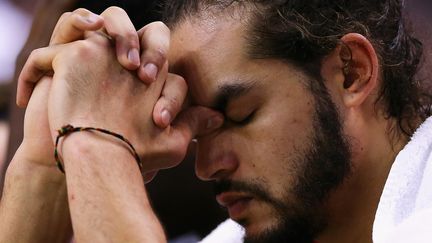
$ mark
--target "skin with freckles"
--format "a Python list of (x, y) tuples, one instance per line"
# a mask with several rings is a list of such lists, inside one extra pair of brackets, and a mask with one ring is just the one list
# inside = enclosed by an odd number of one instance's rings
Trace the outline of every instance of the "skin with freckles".
[[(315, 238), (322, 242), (371, 242), (371, 232), (374, 215), (385, 180), (395, 156), (405, 143), (404, 139), (391, 141), (385, 129), (395, 121), (385, 120), (381, 112), (375, 112), (374, 101), (379, 83), (377, 57), (370, 43), (360, 35), (353, 34), (345, 36), (344, 40), (353, 52), (352, 72), (345, 77), (343, 71), (344, 64), (340, 57), (341, 47), (337, 49), (323, 61), (321, 73), (322, 80), (315, 80), (298, 67), (285, 61), (268, 59), (253, 59), (247, 56), (245, 37), (248, 33), (244, 24), (233, 17), (218, 21), (199, 19), (185, 19), (173, 28), (169, 61), (171, 71), (184, 77), (188, 84), (192, 103), (214, 108), (225, 114), (225, 125), (215, 132), (198, 138), (196, 173), (202, 179), (216, 182), (216, 200), (227, 209), (231, 217), (246, 228), (246, 242), (312, 242)], [(344, 87), (344, 80), (353, 78), (349, 87)]]

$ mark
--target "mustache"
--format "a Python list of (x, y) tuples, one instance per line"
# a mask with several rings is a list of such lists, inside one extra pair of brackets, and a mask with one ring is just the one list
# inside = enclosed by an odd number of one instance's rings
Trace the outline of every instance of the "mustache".
[(262, 185), (256, 183), (240, 181), (224, 180), (213, 182), (213, 189), (215, 196), (225, 192), (238, 192), (245, 193), (253, 195), (256, 199), (273, 204), (281, 204), (277, 200), (273, 199), (273, 197), (266, 191)]

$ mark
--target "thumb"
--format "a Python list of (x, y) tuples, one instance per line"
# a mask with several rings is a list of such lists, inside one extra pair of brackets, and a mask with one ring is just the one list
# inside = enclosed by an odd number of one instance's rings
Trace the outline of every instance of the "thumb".
[(195, 106), (186, 109), (181, 113), (179, 114), (178, 118), (174, 121), (172, 126), (176, 131), (181, 133), (183, 138), (188, 142), (197, 136), (205, 135), (219, 128), (223, 125), (224, 119), (223, 115), (220, 113), (205, 107), (199, 106)]

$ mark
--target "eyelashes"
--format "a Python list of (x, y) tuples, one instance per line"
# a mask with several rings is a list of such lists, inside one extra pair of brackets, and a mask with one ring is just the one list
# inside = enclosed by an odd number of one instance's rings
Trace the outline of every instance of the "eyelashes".
[(253, 120), (256, 113), (256, 111), (252, 111), (250, 114), (243, 118), (237, 119), (239, 118), (231, 118), (227, 116), (226, 117), (226, 121), (228, 124), (232, 124), (238, 126), (244, 126), (248, 124)]

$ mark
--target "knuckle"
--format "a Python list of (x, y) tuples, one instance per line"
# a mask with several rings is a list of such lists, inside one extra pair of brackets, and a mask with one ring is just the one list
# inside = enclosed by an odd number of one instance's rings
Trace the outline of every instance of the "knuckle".
[(152, 29), (154, 28), (159, 30), (165, 33), (166, 34), (170, 34), (170, 30), (168, 26), (164, 23), (160, 21), (155, 21), (157, 22), (154, 22), (150, 24), (149, 23), (149, 27)]
[(118, 42), (119, 42), (123, 41), (123, 37), (124, 38), (121, 33), (120, 33), (118, 29), (109, 29), (108, 33), (111, 38), (113, 38)]
[(72, 12), (75, 14), (81, 15), (90, 13), (90, 11), (84, 8), (79, 8), (75, 10)]
[(109, 39), (102, 35), (98, 34), (92, 37), (92, 41), (90, 42), (93, 44), (87, 43), (90, 45), (94, 48), (99, 47), (103, 47), (105, 48), (110, 46), (111, 45)]
[(125, 37), (129, 40), (137, 40), (138, 38), (138, 37), (137, 33), (133, 30), (128, 30), (127, 32), (126, 30)]
[(40, 48), (32, 50), (28, 58), (28, 62), (32, 65), (37, 66), (35, 67), (39, 68), (38, 62), (40, 61), (39, 58), (42, 55), (43, 51), (47, 48)]
[(69, 34), (68, 29), (64, 29), (60, 30), (56, 33), (54, 34), (52, 39), (51, 41), (58, 44), (58, 43), (62, 43), (66, 41), (64, 40), (68, 40)]
[(78, 40), (77, 42), (76, 40), (76, 45), (75, 45), (77, 49), (77, 50), (81, 50), (86, 51), (88, 49), (90, 49), (88, 42), (83, 40)]
[(81, 40), (77, 41), (76, 40), (74, 47), (75, 50), (70, 52), (75, 53), (80, 56), (85, 56), (94, 54), (94, 47), (93, 49), (91, 45), (88, 41)]
[(107, 13), (121, 13), (126, 14), (126, 11), (123, 9), (117, 6), (110, 6), (112, 7), (108, 7), (105, 11)]
[[(68, 23), (73, 30), (74, 31), (76, 31), (80, 29), (79, 27), (78, 29), (79, 24), (81, 23), (82, 19), (83, 18), (81, 14), (73, 13), (69, 16), (68, 21)], [(64, 34), (64, 31), (63, 32)]]
[(174, 146), (170, 149), (170, 153), (169, 151), (171, 161), (175, 163), (181, 162), (184, 158), (186, 156), (188, 144), (186, 143), (184, 139), (179, 139), (181, 140), (176, 142)]
[(35, 49), (31, 51), (28, 58), (29, 60), (33, 60), (36, 59), (39, 55), (41, 51), (41, 48), (37, 48), (39, 49)]
[(148, 50), (147, 51), (146, 57), (160, 66), (162, 66), (165, 62), (167, 57), (167, 53), (163, 48), (159, 47), (155, 47), (154, 49)]
[(149, 58), (160, 65), (164, 65), (163, 64), (167, 58), (170, 42), (170, 31), (168, 27), (164, 23), (160, 22), (153, 22), (145, 27), (145, 31), (143, 32), (141, 42), (143, 47), (146, 51), (145, 53), (145, 57)]
[(173, 96), (171, 97), (166, 97), (167, 104), (170, 109), (171, 107), (171, 110), (179, 110), (177, 109), (181, 107), (180, 101), (178, 97)]
[(136, 32), (132, 30), (128, 31), (124, 34), (125, 38), (128, 44), (134, 47), (139, 47), (139, 41), (138, 36)]
[(182, 85), (183, 84), (187, 85), (186, 84), (186, 82), (184, 78), (182, 78), (184, 77), (174, 73), (170, 73), (169, 76), (171, 78), (177, 82)]
[(58, 22), (59, 23), (71, 16), (73, 14), (70, 12), (66, 12), (62, 14), (59, 19)]
[(158, 57), (161, 60), (166, 60), (167, 56), (167, 52), (165, 48), (163, 47), (159, 47), (155, 50), (155, 54), (157, 58)]
[(186, 80), (182, 76), (175, 74), (171, 74), (172, 76), (172, 78), (176, 83), (177, 88), (181, 91), (186, 92), (187, 90), (187, 85)]

